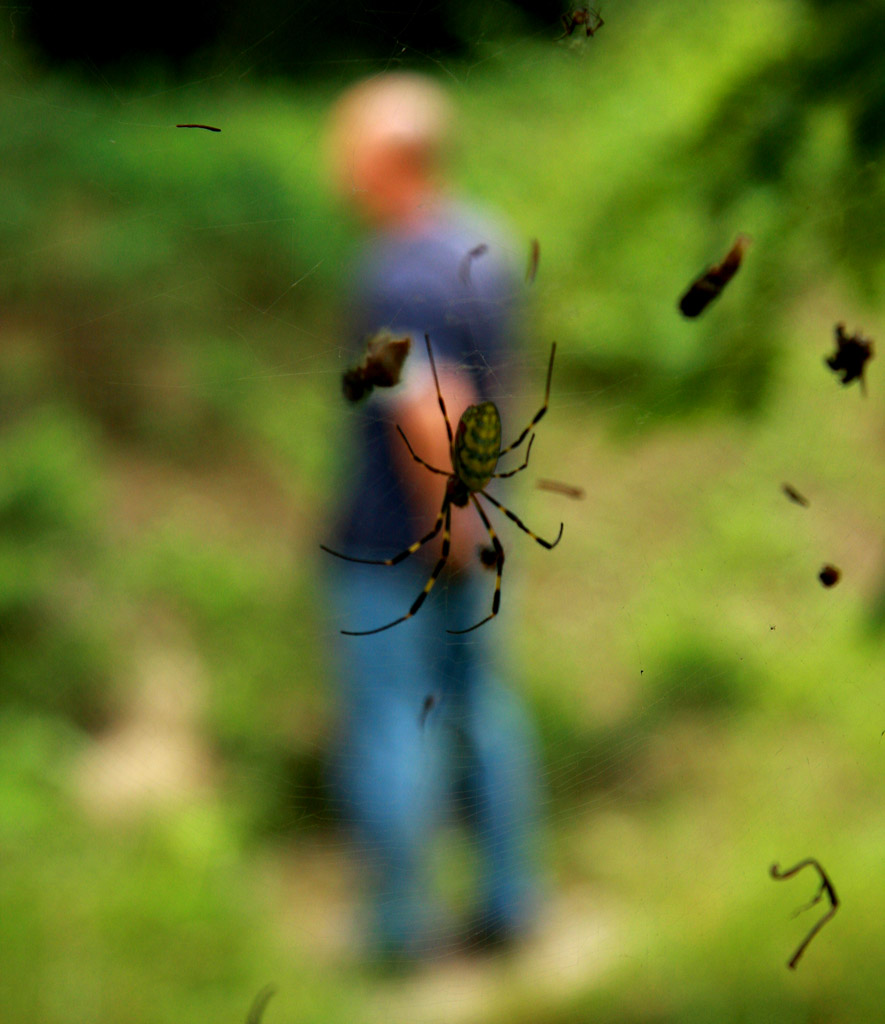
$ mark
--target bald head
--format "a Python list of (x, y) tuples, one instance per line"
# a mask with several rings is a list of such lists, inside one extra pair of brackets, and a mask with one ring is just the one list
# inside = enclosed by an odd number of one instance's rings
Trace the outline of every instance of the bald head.
[(453, 119), (452, 106), (445, 92), (431, 80), (417, 74), (397, 73), (378, 76), (362, 82), (347, 91), (333, 108), (327, 140), (327, 155), (336, 189), (354, 205), (358, 213), (371, 223), (384, 227), (406, 227), (427, 217), (442, 189), (441, 171), (449, 141)]

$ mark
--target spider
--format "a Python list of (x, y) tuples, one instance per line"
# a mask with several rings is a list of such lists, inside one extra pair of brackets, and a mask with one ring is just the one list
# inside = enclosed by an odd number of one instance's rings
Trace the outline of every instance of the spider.
[(389, 629), (411, 618), (418, 612), (448, 561), (450, 545), (451, 506), (466, 507), (469, 501), (473, 503), (489, 535), (495, 553), (496, 581), (491, 613), (467, 629), (446, 631), (453, 634), (464, 634), (480, 627), (497, 615), (499, 609), (504, 550), (479, 500), (481, 494), (535, 541), (548, 550), (556, 547), (562, 535), (563, 523), (555, 540), (550, 542), (536, 535), (514, 514), (484, 490), (491, 479), (511, 477), (527, 467), (534, 436), (530, 437), (524, 462), (515, 469), (500, 473), (494, 472), (500, 456), (518, 448), (547, 411), (556, 343), (552, 345), (543, 405), (514, 442), (502, 450), (500, 414), (494, 402), (488, 401), (468, 406), (460, 418), (454, 436), (441, 392), (429, 336), (425, 334), (425, 340), (435, 383), (438, 401), (446, 426), (452, 462), (452, 472), (433, 467), (416, 454), (402, 429), (397, 428), (413, 459), (433, 473), (447, 477), (446, 486), (441, 508), (433, 527), (426, 535), (392, 558), (382, 560), (355, 558), (321, 545), (322, 549), (342, 559), (367, 564), (394, 566), (413, 554), (443, 531), (441, 554), (425, 586), (405, 615), (377, 628), (360, 631), (341, 630), (345, 635), (369, 635)]
[(586, 28), (586, 37), (593, 37), (598, 30), (605, 24), (599, 12), (591, 8), (584, 7), (574, 10), (569, 14), (562, 14), (561, 19), (565, 32), (557, 39), (562, 39), (572, 34), (576, 28), (582, 25)]

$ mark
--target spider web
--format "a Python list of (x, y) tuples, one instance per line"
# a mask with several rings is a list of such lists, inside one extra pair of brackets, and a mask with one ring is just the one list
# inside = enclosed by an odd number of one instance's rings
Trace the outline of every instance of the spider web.
[[(207, 54), (199, 76), (121, 84), (91, 65), (72, 76), (45, 70), (20, 41), (19, 5), (0, 8), (10, 54), (0, 69), (0, 100), (9, 129), (1, 326), (9, 494), (36, 470), (35, 500), (67, 510), (27, 543), (62, 574), (39, 596), (38, 639), (71, 626), (83, 667), (71, 711), (40, 681), (54, 666), (24, 645), (22, 685), (5, 703), (4, 830), (13, 853), (6, 886), (8, 944), (27, 951), (4, 998), (11, 1021), (240, 1019), (265, 981), (278, 987), (263, 1019), (400, 1021), (734, 1019), (768, 1006), (785, 1021), (823, 999), (836, 1020), (860, 1019), (885, 993), (862, 953), (881, 939), (881, 816), (876, 762), (885, 713), (880, 684), (882, 401), (874, 359), (866, 399), (823, 367), (837, 321), (877, 338), (882, 325), (881, 163), (847, 161), (845, 111), (835, 103), (815, 110), (793, 160), (733, 202), (709, 197), (741, 126), (684, 152), (739, 77), (801, 42), (809, 13), (796, 4), (769, 2), (746, 10), (730, 4), (603, 5), (604, 26), (592, 40), (577, 32), (559, 44), (558, 10), (543, 29), (494, 4), (483, 11), (462, 59), (413, 48), (405, 21), (384, 58), (293, 60), (281, 80), (256, 77), (279, 54), (274, 32), (246, 39), (235, 56)], [(334, 665), (343, 627), (324, 597), (321, 551), (348, 480), (349, 413), (339, 389), (351, 346), (339, 311), (349, 283), (341, 258), (361, 242), (328, 190), (321, 155), (326, 111), (347, 82), (403, 67), (426, 71), (449, 88), (461, 114), (456, 189), (510, 218), (519, 265), (540, 239), (539, 276), (525, 291), (526, 325), (498, 394), (508, 441), (538, 409), (551, 340), (559, 344), (550, 400), (526, 472), (491, 491), (545, 537), (565, 523), (560, 547), (545, 552), (489, 509), (508, 556), (492, 654), (537, 729), (542, 812), (537, 845), (545, 892), (534, 933), (512, 955), (443, 952), (403, 979), (384, 978), (361, 959), (361, 866), (370, 854), (336, 816), (326, 783), (340, 752)], [(809, 857), (825, 863), (846, 905), (805, 956), (825, 966), (799, 991), (782, 967), (795, 943), (788, 916), (805, 895), (768, 883), (768, 866)], [(455, 791), (430, 851), (435, 888), (454, 922), (470, 917), (478, 868), (469, 812)], [(721, 258), (741, 230), (754, 237), (743, 269), (697, 323), (680, 318), (675, 303), (693, 278)], [(76, 940), (60, 926), (40, 884), (58, 875)], [(7, 593), (35, 563), (3, 554)], [(584, 488), (581, 501), (537, 489), (540, 477)], [(825, 561), (844, 574), (831, 591), (816, 580)], [(0, 636), (22, 645), (20, 625), (5, 615)], [(784, 482), (808, 496), (807, 510), (787, 501)], [(173, 127), (199, 121), (221, 133)], [(446, 602), (445, 578), (428, 600)], [(285, 20), (311, 19), (305, 4)]]

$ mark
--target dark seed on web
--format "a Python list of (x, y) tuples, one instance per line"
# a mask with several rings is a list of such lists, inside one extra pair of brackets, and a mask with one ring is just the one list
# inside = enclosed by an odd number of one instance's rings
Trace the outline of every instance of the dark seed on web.
[(840, 570), (833, 565), (827, 564), (819, 571), (819, 578), (822, 584), (828, 588), (834, 586), (839, 580), (841, 576)]

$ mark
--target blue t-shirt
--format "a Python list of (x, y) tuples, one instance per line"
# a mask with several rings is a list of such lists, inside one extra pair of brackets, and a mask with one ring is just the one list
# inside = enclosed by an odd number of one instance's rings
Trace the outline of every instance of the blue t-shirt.
[[(515, 247), (497, 224), (469, 209), (454, 205), (444, 208), (436, 219), (419, 233), (405, 236), (382, 236), (370, 242), (360, 259), (354, 296), (354, 362), (359, 360), (364, 339), (384, 327), (396, 334), (411, 334), (412, 346), (403, 372), (406, 382), (412, 373), (430, 372), (424, 337), (429, 334), (435, 360), (454, 364), (470, 376), (481, 398), (499, 401), (506, 392), (507, 367), (511, 364), (521, 289), (512, 261)], [(349, 490), (335, 546), (354, 557), (390, 557), (406, 547), (433, 524), (416, 521), (393, 463), (391, 445), (403, 443), (396, 431), (395, 389), (376, 389), (368, 399), (354, 407), (356, 448)], [(441, 504), (446, 480), (439, 475)], [(480, 246), (488, 247), (473, 257), (467, 255)], [(453, 430), (457, 423), (448, 413)]]

